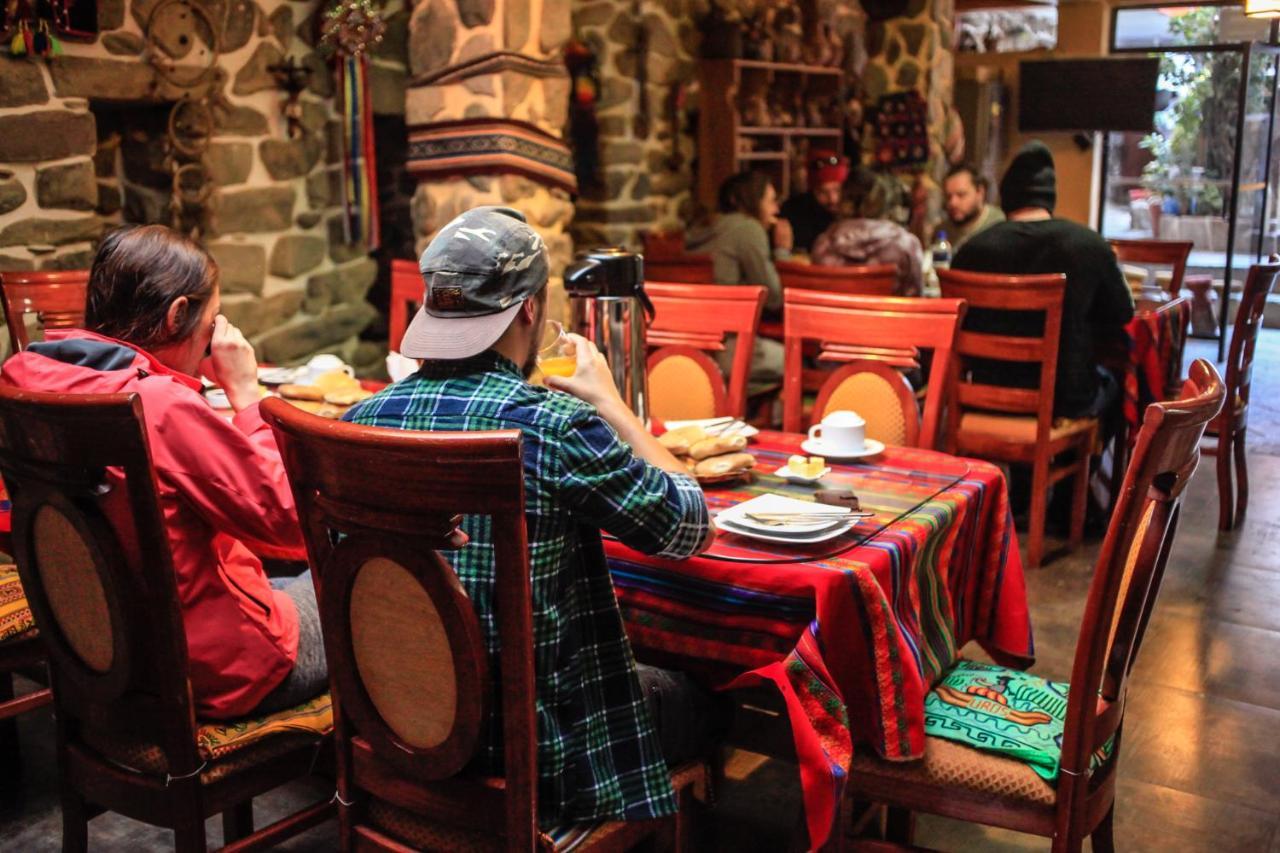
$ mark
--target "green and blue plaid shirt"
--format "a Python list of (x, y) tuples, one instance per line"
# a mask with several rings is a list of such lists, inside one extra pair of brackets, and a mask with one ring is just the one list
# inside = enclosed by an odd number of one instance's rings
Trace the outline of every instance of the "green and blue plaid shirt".
[[(360, 424), (418, 430), (492, 430), (517, 428), (522, 431), (532, 588), (538, 733), (539, 819), (542, 826), (603, 819), (647, 819), (676, 813), (676, 805), (667, 770), (634, 670), (634, 661), (605, 561), (599, 531), (603, 529), (638, 551), (678, 558), (695, 554), (710, 523), (702, 491), (691, 477), (666, 472), (639, 459), (590, 405), (567, 394), (528, 384), (515, 364), (491, 350), (469, 360), (427, 363), (419, 373), (393, 385), (348, 411), (344, 419)], [(478, 612), (486, 636), (493, 672), (497, 672), (498, 639), (494, 612), (492, 539), (488, 517), (467, 517), (461, 525), (471, 542), (460, 550), (446, 554)], [(500, 773), (503, 753), (500, 721), (494, 713), (486, 724), (476, 770)]]

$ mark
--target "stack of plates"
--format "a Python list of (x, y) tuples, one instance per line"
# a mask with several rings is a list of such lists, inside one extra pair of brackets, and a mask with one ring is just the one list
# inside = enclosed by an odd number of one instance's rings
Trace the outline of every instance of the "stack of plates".
[[(854, 527), (862, 515), (855, 515), (849, 509), (795, 499), (775, 494), (766, 494), (721, 511), (713, 520), (717, 528), (723, 531), (771, 542), (802, 544), (822, 542), (844, 534)], [(794, 513), (812, 517), (781, 522), (767, 522), (748, 517), (754, 515), (781, 514)]]

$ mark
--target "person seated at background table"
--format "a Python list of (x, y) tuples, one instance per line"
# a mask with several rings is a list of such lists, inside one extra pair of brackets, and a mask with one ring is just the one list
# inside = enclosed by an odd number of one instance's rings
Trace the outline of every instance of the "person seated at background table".
[(813, 244), (811, 263), (823, 266), (854, 266), (892, 264), (898, 268), (897, 295), (914, 296), (920, 293), (922, 281), (923, 249), (918, 238), (890, 217), (893, 212), (890, 195), (877, 175), (869, 169), (860, 166), (854, 169), (845, 185), (846, 205), (852, 216), (836, 220)]
[[(199, 718), (224, 719), (273, 712), (297, 705), (327, 690), (327, 673), (315, 593), (309, 572), (274, 587), (247, 542), (300, 551), (304, 546), (293, 498), (273, 435), (258, 413), (257, 365), (252, 347), (220, 311), (219, 272), (212, 258), (193, 241), (168, 227), (150, 225), (113, 230), (100, 243), (90, 272), (84, 330), (55, 330), (3, 364), (0, 381), (23, 389), (70, 393), (136, 393), (141, 397), (160, 506), (166, 526), (187, 643), (191, 685)], [(202, 369), (224, 389), (236, 416), (228, 420), (214, 410), (200, 394)], [(104, 501), (109, 519), (129, 510), (120, 489)]]
[(1006, 219), (1004, 214), (999, 208), (987, 203), (988, 180), (970, 164), (962, 163), (951, 167), (943, 181), (944, 205), (948, 220), (938, 230), (938, 237), (944, 232), (954, 251), (959, 249), (969, 238)]
[[(544, 243), (518, 211), (481, 206), (460, 215), (441, 230), (420, 257), (426, 299), (405, 334), (400, 351), (424, 362), (419, 371), (350, 409), (343, 418), (359, 424), (410, 430), (522, 430), (532, 579), (541, 825), (609, 819), (648, 819), (676, 813), (667, 766), (700, 754), (711, 725), (713, 699), (683, 675), (634, 663), (602, 548), (601, 529), (641, 552), (679, 560), (702, 552), (712, 541), (708, 510), (700, 487), (646, 429), (621, 398), (602, 355), (589, 341), (573, 334), (577, 369), (571, 377), (549, 377), (546, 388), (530, 384), (547, 312), (548, 259)], [(467, 517), (460, 526), (471, 542), (446, 554), (481, 617), (496, 668), (491, 531), (487, 519)], [(502, 763), (501, 729), (492, 719), (483, 733), (479, 771), (495, 772)]]
[[(1110, 245), (1098, 233), (1082, 225), (1052, 216), (1056, 201), (1056, 172), (1051, 152), (1042, 142), (1034, 141), (1024, 146), (1011, 162), (1000, 184), (1001, 204), (1008, 219), (970, 238), (953, 258), (953, 269), (1008, 274), (1064, 273), (1067, 278), (1063, 310), (1055, 392), (1055, 416), (1073, 418), (1102, 416), (1117, 408), (1121, 381), (1094, 360), (1095, 346), (1125, 338), (1124, 326), (1134, 315), (1131, 293)], [(1036, 312), (998, 312), (970, 310), (965, 321), (965, 328), (1014, 335), (1039, 334), (1042, 323)], [(983, 381), (1015, 387), (1035, 387), (1038, 381), (1039, 365), (995, 361), (988, 366), (976, 365), (975, 374), (985, 374)]]
[(793, 236), (793, 251), (810, 252), (814, 241), (839, 217), (843, 195), (843, 185), (849, 174), (849, 163), (847, 158), (839, 156), (834, 151), (813, 151), (810, 156), (807, 169), (808, 187), (806, 191), (793, 194), (781, 207), (781, 217), (790, 224)]
[[(693, 227), (685, 239), (688, 251), (709, 253), (712, 257), (715, 283), (726, 285), (764, 285), (767, 290), (765, 318), (777, 319), (783, 307), (782, 286), (773, 262), (774, 257), (789, 257), (792, 237), (790, 225), (780, 218), (776, 191), (766, 174), (746, 171), (728, 177), (718, 190), (718, 215), (709, 221)], [(756, 335), (747, 392), (754, 394), (779, 386), (783, 375), (784, 348), (781, 342)], [(721, 366), (726, 369), (732, 360), (732, 351), (721, 352)], [(772, 250), (770, 240), (771, 232), (774, 242)]]

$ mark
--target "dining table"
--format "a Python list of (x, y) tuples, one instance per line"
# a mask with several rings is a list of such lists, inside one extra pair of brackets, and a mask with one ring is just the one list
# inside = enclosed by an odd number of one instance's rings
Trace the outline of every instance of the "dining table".
[(712, 516), (753, 496), (772, 493), (812, 501), (818, 488), (853, 490), (862, 510), (872, 513), (835, 540), (807, 545), (767, 542), (720, 530), (707, 553), (679, 561), (642, 554), (606, 539), (606, 555), (628, 634), (638, 659), (687, 669), (721, 691), (772, 684), (783, 700), (797, 759), (811, 845), (818, 848), (831, 836), (854, 749), (870, 749), (886, 759), (907, 761), (924, 754), (924, 696), (956, 662), (964, 645), (974, 640), (998, 662), (1024, 667), (1034, 661), (1034, 648), (1022, 566), (1002, 470), (990, 463), (923, 449), (890, 446), (876, 456), (842, 462), (827, 460), (832, 470), (815, 485), (792, 482), (773, 473), (799, 450), (803, 435), (764, 431), (748, 448), (757, 465), (746, 481), (704, 487)]

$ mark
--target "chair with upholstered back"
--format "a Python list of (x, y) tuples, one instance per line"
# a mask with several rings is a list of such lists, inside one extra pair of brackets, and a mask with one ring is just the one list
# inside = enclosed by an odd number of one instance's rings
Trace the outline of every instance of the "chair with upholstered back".
[(391, 262), (391, 281), (388, 325), (389, 335), (389, 349), (394, 352), (398, 352), (412, 313), (423, 303), (425, 286), (416, 262), (394, 258)]
[[(520, 431), (435, 432), (378, 428), (335, 422), (307, 414), (276, 398), (263, 403), (263, 417), (273, 428), (289, 474), (321, 596), (321, 617), (337, 713), (338, 791), (343, 849), (532, 849), (549, 842), (537, 825), (537, 740), (531, 583)], [(465, 515), (488, 517), (492, 526), (494, 594), (500, 678), (492, 671), (479, 618), (455, 572), (438, 552)], [(483, 727), (490, 713), (501, 719), (504, 776), (492, 779), (465, 771), (480, 746)], [(659, 821), (603, 825), (588, 838), (626, 846), (662, 829)]]
[(14, 676), (19, 673), (38, 679), (41, 684), (46, 683), (44, 646), (35, 627), (33, 618), (15, 566), (0, 564), (0, 793), (11, 788), (20, 780), (20, 747), (16, 716), (41, 707), (52, 701), (52, 692), (42, 685), (21, 695), (14, 695)]
[[(327, 735), (298, 733), (274, 734), (263, 728), (270, 721), (225, 721), (201, 727), (196, 720), (189, 679), (186, 640), (170, 552), (137, 395), (69, 395), (29, 392), (0, 386), (0, 470), (13, 502), (13, 540), (19, 573), (49, 658), (54, 695), (64, 851), (86, 849), (88, 817), (100, 807), (173, 830), (178, 851), (205, 850), (204, 820), (222, 812), (228, 841), (239, 839), (246, 849), (262, 849), (324, 820), (333, 811), (327, 799), (253, 834), (252, 798), (308, 774)], [(314, 717), (327, 715), (327, 696), (298, 710)]]
[[(1192, 365), (1181, 399), (1149, 405), (1091, 580), (1061, 717), (1060, 773), (1055, 787), (1023, 760), (1009, 753), (984, 751), (931, 733), (926, 737), (922, 759), (914, 762), (887, 762), (864, 750), (856, 754), (849, 777), (850, 797), (884, 803), (893, 811), (923, 812), (1050, 837), (1054, 853), (1078, 853), (1089, 836), (1094, 851), (1113, 852), (1112, 825), (1129, 676), (1147, 628), (1175, 536), (1183, 493), (1200, 459), (1197, 446), (1208, 422), (1220, 410), (1225, 394), (1223, 383), (1211, 364), (1201, 359)], [(1018, 736), (1007, 722), (1028, 706), (1015, 706), (1012, 694), (1000, 716), (1015, 743)], [(998, 666), (987, 676), (991, 684), (1002, 683)], [(941, 698), (949, 688), (945, 681), (933, 693)], [(893, 824), (910, 827), (897, 813)], [(938, 704), (954, 707), (955, 698)]]
[(89, 270), (70, 271), (16, 272), (0, 272), (0, 300), (3, 304), (12, 353), (25, 350), (29, 342), (25, 315), (34, 313), (43, 330), (83, 326), (86, 306)]
[(725, 416), (728, 412), (727, 395), (724, 379), (716, 362), (701, 350), (686, 345), (673, 345), (659, 348), (650, 354), (647, 365), (650, 414), (665, 421), (713, 418)]
[(1120, 264), (1136, 264), (1145, 268), (1154, 266), (1169, 267), (1169, 275), (1166, 281), (1158, 273), (1156, 278), (1166, 292), (1172, 296), (1180, 295), (1185, 275), (1189, 255), (1195, 245), (1190, 241), (1146, 240), (1135, 239), (1110, 239), (1110, 243)]
[(822, 266), (795, 261), (775, 261), (775, 266), (784, 289), (797, 288), (866, 296), (892, 296), (897, 288), (897, 266), (890, 264), (859, 266)]
[(858, 359), (844, 364), (835, 370), (820, 389), (810, 419), (810, 425), (818, 423), (830, 412), (844, 410), (857, 412), (865, 421), (865, 437), (890, 445), (903, 446), (918, 446), (921, 420), (919, 403), (909, 383), (901, 372), (883, 362)]
[(1253, 360), (1268, 295), (1272, 292), (1280, 275), (1280, 263), (1252, 266), (1245, 281), (1229, 347), (1226, 368), (1227, 403), (1208, 431), (1215, 440), (1207, 443), (1205, 452), (1217, 457), (1217, 473), (1219, 497), (1219, 528), (1224, 531), (1232, 529), (1246, 514), (1248, 499), (1247, 456), (1245, 446)]
[(726, 414), (740, 418), (744, 417), (747, 403), (747, 390), (754, 344), (767, 293), (763, 286), (752, 285), (712, 287), (669, 282), (645, 281), (645, 290), (655, 306), (655, 316), (648, 329), (647, 340), (650, 347), (687, 346), (710, 353), (723, 352), (733, 346), (733, 357), (727, 383)]
[[(797, 433), (803, 429), (803, 354), (806, 342), (817, 342), (822, 348), (852, 345), (871, 348), (912, 347), (931, 349), (933, 354), (928, 375), (922, 422), (917, 439), (919, 447), (937, 448), (953, 384), (953, 348), (965, 307), (961, 300), (854, 296), (793, 288), (785, 292), (784, 324), (786, 332), (783, 401), (784, 430)], [(843, 377), (854, 371), (839, 372), (826, 382), (833, 389), (839, 386), (835, 376)], [(814, 413), (828, 405), (831, 391)]]
[(714, 284), (714, 261), (709, 253), (690, 253), (685, 250), (684, 232), (679, 231), (645, 232), (643, 240), (644, 274), (646, 280), (692, 284)]
[[(1074, 551), (1083, 539), (1090, 457), (1096, 440), (1097, 419), (1056, 419), (1053, 415), (1057, 366), (1066, 278), (1063, 274), (1010, 276), (943, 269), (938, 272), (943, 297), (963, 298), (969, 305), (969, 317), (956, 342), (961, 364), (956, 397), (958, 416), (949, 423), (949, 450), (989, 460), (1030, 465), (1032, 472), (1027, 551), (1030, 566), (1039, 566), (1044, 552), (1044, 533), (1048, 487), (1066, 478), (1074, 476), (1068, 548)], [(976, 331), (972, 326), (976, 309), (992, 315), (997, 312), (1039, 313), (1043, 318), (1041, 335), (1024, 337)], [(1011, 363), (1037, 365), (1038, 387), (1016, 388), (992, 383), (993, 374)], [(1066, 462), (1053, 461), (1061, 454), (1071, 454)]]

